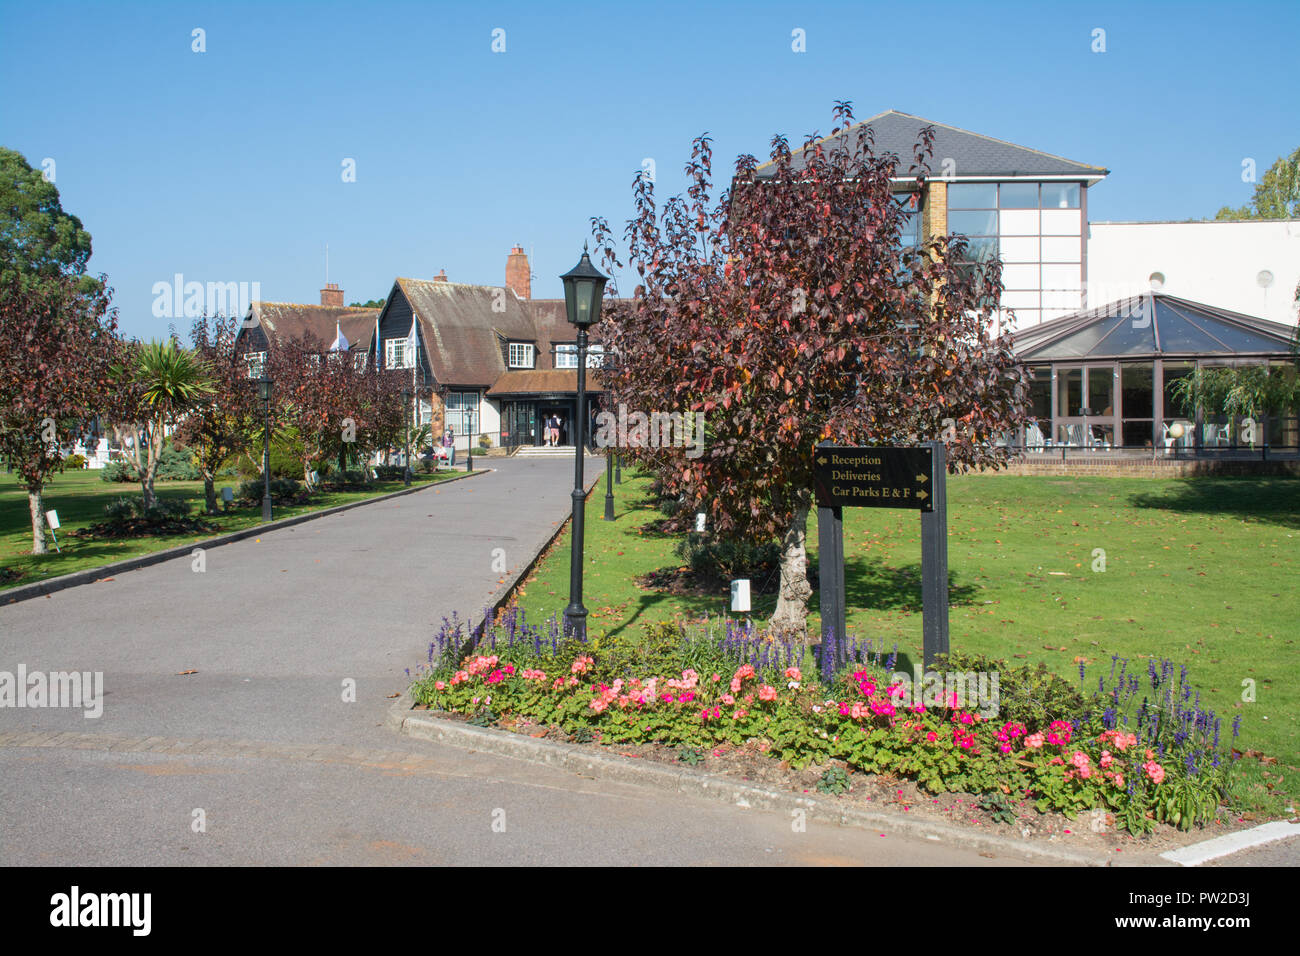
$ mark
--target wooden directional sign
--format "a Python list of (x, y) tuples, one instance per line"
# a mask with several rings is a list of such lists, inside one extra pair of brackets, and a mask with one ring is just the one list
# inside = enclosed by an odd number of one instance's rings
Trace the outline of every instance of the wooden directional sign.
[(868, 447), (817, 445), (814, 451), (814, 483), (818, 508), (820, 599), (824, 654), (829, 639), (837, 666), (844, 664), (847, 644), (846, 620), (847, 616), (842, 507), (866, 507), (911, 508), (921, 512), (923, 651), (926, 667), (931, 666), (937, 655), (949, 653), (949, 638), (946, 494), (947, 454), (942, 442), (931, 442), (921, 447)]
[(867, 447), (818, 445), (814, 455), (814, 484), (818, 507), (871, 507), (906, 508), (927, 512), (934, 511), (934, 469), (932, 448), (926, 447)]

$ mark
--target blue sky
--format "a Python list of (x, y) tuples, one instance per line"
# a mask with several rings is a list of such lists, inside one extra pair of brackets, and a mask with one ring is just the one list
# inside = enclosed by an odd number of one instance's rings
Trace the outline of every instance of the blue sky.
[[(1249, 199), (1252, 187), (1241, 180), (1242, 159), (1255, 158), (1259, 172), (1300, 143), (1300, 84), (1295, 83), (1293, 42), (1300, 20), (1297, 3), (925, 4), (923, 13), (881, 3), (384, 3), (23, 3), (0, 1), (0, 143), (23, 153), (34, 167), (52, 158), (64, 208), (79, 216), (95, 240), (91, 271), (108, 273), (127, 335), (161, 337), (171, 320), (152, 315), (153, 285), (181, 273), (187, 281), (259, 282), (263, 299), (317, 302), (329, 244), (331, 277), (352, 301), (384, 297), (398, 274), (499, 285), (512, 243), (532, 253), (535, 296), (559, 296), (558, 276), (576, 262), (592, 214), (620, 224), (630, 215), (631, 183), (646, 157), (655, 159), (661, 190), (678, 192), (691, 138), (707, 130), (715, 138), (715, 168), (725, 175), (739, 152), (765, 156), (773, 132), (797, 140), (830, 127), (833, 100), (850, 99), (861, 119), (891, 107), (1113, 170), (1089, 196), (1092, 220), (1199, 218)], [(191, 51), (195, 27), (206, 32), (206, 53)], [(790, 49), (795, 28), (806, 31), (806, 53)], [(356, 160), (356, 182), (342, 182), (343, 160)], [(1092, 52), (1095, 28), (1105, 29), (1106, 53)], [(505, 30), (505, 53), (491, 51), (496, 28)]]

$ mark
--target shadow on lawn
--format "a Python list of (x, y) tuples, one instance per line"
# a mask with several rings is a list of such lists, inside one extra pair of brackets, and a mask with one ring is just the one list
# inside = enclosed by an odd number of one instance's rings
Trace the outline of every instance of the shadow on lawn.
[(1132, 507), (1183, 513), (1192, 513), (1246, 518), (1291, 527), (1300, 527), (1300, 478), (1218, 478), (1192, 477), (1178, 480), (1172, 488), (1161, 493), (1138, 493), (1130, 496), (1129, 502)]
[[(901, 610), (918, 613), (922, 611), (921, 565), (917, 563), (896, 567), (886, 567), (879, 558), (845, 557), (845, 579), (846, 601), (849, 609)], [(973, 604), (978, 588), (957, 583), (955, 573), (949, 570), (949, 604), (953, 606)]]

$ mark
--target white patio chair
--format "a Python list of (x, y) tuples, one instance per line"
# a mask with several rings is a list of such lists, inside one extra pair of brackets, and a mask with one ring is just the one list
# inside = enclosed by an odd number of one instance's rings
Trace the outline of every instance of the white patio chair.
[(1043, 450), (1045, 446), (1045, 438), (1041, 429), (1037, 423), (1030, 423), (1026, 429), (1026, 446), (1031, 449), (1039, 450)]

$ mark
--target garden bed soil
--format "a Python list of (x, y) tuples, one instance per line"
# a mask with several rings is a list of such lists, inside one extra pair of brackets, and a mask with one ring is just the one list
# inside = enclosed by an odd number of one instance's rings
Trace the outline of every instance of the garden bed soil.
[(147, 518), (138, 517), (124, 520), (102, 522), (88, 527), (67, 532), (66, 538), (110, 540), (131, 538), (188, 534), (213, 534), (220, 530), (219, 526), (197, 517), (181, 518), (177, 517), (159, 518)]
[[(579, 741), (561, 729), (514, 718), (490, 726), (535, 738), (589, 747), (625, 757), (705, 772), (732, 781), (866, 810), (903, 812), (923, 820), (961, 827), (972, 827), (1002, 837), (1057, 844), (1080, 852), (1112, 856), (1118, 864), (1123, 854), (1147, 857), (1258, 825), (1253, 815), (1238, 818), (1224, 813), (1212, 825), (1185, 832), (1161, 823), (1147, 836), (1135, 836), (1115, 826), (1114, 814), (1108, 814), (1100, 832), (1092, 830), (1095, 822), (1086, 814), (1073, 821), (1058, 813), (1039, 813), (1030, 799), (1006, 799), (1016, 823), (995, 820), (993, 811), (980, 808), (981, 797), (964, 793), (929, 794), (907, 779), (857, 772), (840, 761), (797, 769), (766, 755), (762, 744), (752, 741), (738, 747), (729, 744), (695, 752), (699, 762), (682, 760), (682, 749), (659, 744), (601, 744), (598, 736), (590, 742)], [(824, 773), (834, 766), (846, 772), (849, 791), (832, 795), (817, 790)], [(470, 724), (470, 719), (457, 712), (427, 711), (438, 718)], [(416, 710), (429, 710), (425, 705), (416, 705)]]

